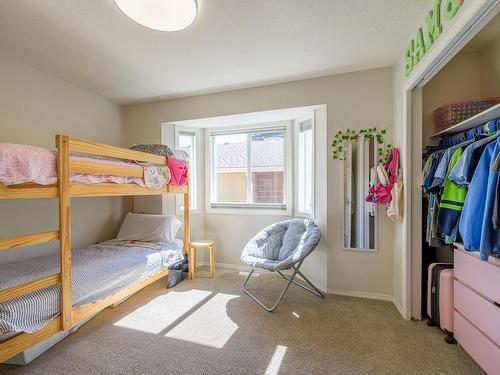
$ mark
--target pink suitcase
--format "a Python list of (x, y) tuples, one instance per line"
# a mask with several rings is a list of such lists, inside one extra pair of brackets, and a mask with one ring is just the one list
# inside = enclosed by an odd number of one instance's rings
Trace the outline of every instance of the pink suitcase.
[(427, 312), (429, 319), (427, 324), (430, 326), (438, 326), (446, 333), (445, 341), (451, 344), (456, 342), (453, 336), (454, 328), (454, 301), (453, 297), (454, 289), (454, 283), (453, 264), (449, 263), (431, 263), (428, 268), (428, 283), (427, 306)]

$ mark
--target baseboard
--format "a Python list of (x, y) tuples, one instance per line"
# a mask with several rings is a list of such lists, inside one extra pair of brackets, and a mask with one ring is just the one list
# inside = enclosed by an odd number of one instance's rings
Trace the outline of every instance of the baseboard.
[(405, 317), (405, 314), (403, 313), (403, 309), (399, 302), (393, 297), (392, 300), (392, 302), (403, 318)]
[[(216, 267), (232, 269), (239, 271), (248, 271), (252, 268), (246, 265), (234, 264), (225, 263), (221, 263), (215, 262)], [(208, 266), (210, 262), (197, 262), (197, 267), (204, 266)]]
[(329, 289), (328, 292), (330, 294), (346, 296), (362, 298), (378, 300), (394, 302), (394, 300), (392, 296), (383, 294), (364, 292), (348, 290), (336, 289)]

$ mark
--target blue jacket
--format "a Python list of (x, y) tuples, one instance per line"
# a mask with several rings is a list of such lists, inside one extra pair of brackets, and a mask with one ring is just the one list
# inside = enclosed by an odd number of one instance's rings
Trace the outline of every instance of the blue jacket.
[(493, 202), (487, 202), (488, 195), (496, 191), (497, 172), (490, 173), (490, 166), (500, 152), (500, 138), (495, 141), (487, 145), (479, 161), (472, 178), (464, 204), (459, 226), (460, 233), (463, 239), (465, 249), (472, 251), (481, 251), (481, 258), (486, 261), (489, 254), (493, 251), (497, 251), (495, 245), (498, 241), (498, 233), (493, 228), (492, 216)]

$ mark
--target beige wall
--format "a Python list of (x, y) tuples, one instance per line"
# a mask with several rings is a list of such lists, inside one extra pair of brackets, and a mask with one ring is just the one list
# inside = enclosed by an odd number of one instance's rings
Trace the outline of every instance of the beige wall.
[(483, 61), (483, 80), (482, 84), (483, 88), (483, 94), (486, 96), (500, 96), (500, 35), (495, 41), (487, 46), (481, 53)]
[[(127, 144), (147, 142), (158, 142), (161, 138), (160, 123), (176, 121), (312, 105), (327, 104), (327, 136), (322, 146), (327, 147), (336, 130), (349, 128), (353, 129), (375, 126), (391, 129), (393, 119), (392, 68), (379, 69), (226, 92), (130, 106), (124, 108), (124, 120)], [(342, 163), (328, 158), (327, 169), (327, 202), (319, 202), (326, 205), (328, 225), (325, 238), (327, 249), (323, 261), (327, 263), (327, 284), (330, 291), (369, 294), (390, 298), (393, 286), (392, 269), (393, 264), (392, 225), (380, 209), (379, 251), (375, 253), (363, 253), (342, 251), (342, 190), (339, 183), (342, 173)], [(272, 222), (284, 219), (285, 217), (241, 215), (208, 214), (205, 218), (205, 235), (214, 237), (218, 243), (218, 262), (240, 264), (239, 259), (242, 247), (259, 229)]]
[(500, 36), (495, 42), (489, 44), (480, 50), (472, 52), (459, 53), (424, 86), (422, 91), (423, 99), (423, 142), (434, 133), (434, 118), (433, 114), (436, 109), (443, 105), (457, 100), (470, 99), (492, 96), (500, 96)]
[(483, 97), (483, 89), (482, 85), (483, 77), (483, 63), (481, 54), (478, 52), (471, 52), (458, 55), (447, 64), (429, 83), (424, 86), (422, 91), (423, 119), (423, 139), (424, 141), (435, 133), (434, 128), (434, 118), (433, 114), (435, 110), (445, 104), (464, 99)]
[[(124, 139), (121, 126), (121, 114), (120, 107), (97, 95), (81, 89), (0, 54), (0, 142), (22, 143), (51, 148), (55, 148), (55, 134), (62, 133), (81, 138), (104, 142), (115, 145), (121, 145)], [(86, 198), (73, 200), (73, 242), (76, 247), (113, 237), (116, 233), (123, 216), (123, 198)], [(56, 199), (23, 201), (0, 201), (0, 237), (57, 229), (58, 225), (58, 207)], [(6, 252), (0, 257), (0, 262), (8, 262), (15, 259), (48, 252), (58, 248), (58, 242), (47, 246)]]

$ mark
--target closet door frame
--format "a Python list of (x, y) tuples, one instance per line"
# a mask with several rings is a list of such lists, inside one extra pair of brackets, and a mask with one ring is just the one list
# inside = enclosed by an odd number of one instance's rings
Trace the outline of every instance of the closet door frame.
[[(421, 153), (422, 123), (421, 88), (457, 54), (485, 25), (489, 23), (500, 10), (500, 0), (479, 0), (470, 4), (457, 19), (428, 52), (424, 59), (419, 64), (403, 86), (403, 104), (402, 111), (403, 115), (402, 138), (403, 161), (402, 165), (404, 173), (403, 178), (405, 183), (404, 204), (406, 213), (402, 225), (403, 237), (402, 278), (403, 284), (400, 311), (406, 319), (421, 319), (421, 262), (422, 252), (421, 235), (422, 231), (421, 188)], [(412, 137), (420, 135), (417, 141)]]

